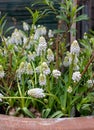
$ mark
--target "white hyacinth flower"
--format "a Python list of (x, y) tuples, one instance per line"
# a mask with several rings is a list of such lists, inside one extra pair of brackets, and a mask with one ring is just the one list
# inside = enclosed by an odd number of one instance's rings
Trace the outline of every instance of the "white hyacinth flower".
[(32, 45), (34, 45), (34, 37), (35, 36), (31, 35), (29, 40), (29, 44)]
[(68, 64), (70, 65), (72, 62), (72, 54), (68, 51), (67, 51), (65, 59), (64, 59), (65, 61), (67, 56), (67, 60), (70, 62)]
[(77, 64), (78, 63), (78, 59), (77, 55), (73, 55), (73, 54), (67, 51), (67, 53), (64, 59), (64, 63), (62, 63), (66, 65), (66, 67), (70, 65), (70, 63), (71, 65), (73, 61), (73, 64)]
[(3, 52), (1, 48), (0, 51), (0, 53), (3, 57)]
[(48, 37), (51, 38), (54, 36), (53, 31), (50, 29), (48, 32)]
[(45, 35), (46, 35), (46, 31), (47, 32), (45, 27), (43, 26), (38, 26), (36, 30), (35, 31), (34, 39), (38, 40), (40, 36)]
[(46, 62), (43, 62), (41, 66), (41, 71), (42, 69), (43, 74), (47, 75), (50, 74), (50, 69), (47, 64)]
[(26, 69), (27, 63), (23, 62), (21, 62), (19, 67), (16, 71), (16, 74), (19, 79), (21, 79), (21, 75), (25, 73), (26, 71)]
[(37, 49), (37, 54), (38, 56), (43, 54), (41, 53), (44, 52), (45, 52), (47, 47), (47, 45), (45, 44), (39, 44), (38, 48)]
[(2, 64), (1, 66), (0, 64), (0, 78), (3, 78), (5, 74), (3, 68)]
[(74, 40), (72, 44), (71, 43), (70, 51), (72, 54), (76, 54), (79, 55), (80, 49), (80, 47), (77, 40)]
[(36, 88), (28, 90), (28, 95), (29, 95), (35, 98), (41, 98), (45, 97), (44, 90), (41, 88)]
[(39, 29), (41, 29), (41, 36), (44, 35), (46, 35), (46, 31), (47, 33), (46, 29), (47, 28), (43, 26)]
[(86, 39), (88, 38), (87, 33), (85, 31), (83, 38)]
[(81, 78), (81, 75), (79, 71), (77, 71), (73, 73), (72, 78), (74, 82), (79, 82)]
[(42, 52), (45, 52), (47, 47), (47, 44), (45, 39), (42, 35), (39, 39), (39, 44), (37, 50), (37, 55), (42, 55)]
[(24, 36), (23, 39), (24, 46), (25, 45), (26, 45), (28, 41), (28, 37)]
[(26, 72), (28, 74), (32, 75), (33, 73), (33, 69), (30, 63), (27, 63)]
[(39, 44), (47, 44), (45, 39), (42, 35), (39, 39)]
[(9, 46), (11, 43), (12, 45), (11, 41), (11, 37), (9, 35), (7, 38), (3, 37), (4, 41), (5, 41), (7, 46)]
[(33, 53), (29, 51), (28, 58), (29, 62), (33, 60), (34, 62), (36, 55), (36, 53), (34, 51)]
[(34, 39), (37, 40), (39, 39), (40, 35), (39, 31), (37, 29), (34, 35)]
[(29, 38), (27, 37), (23, 37), (23, 43), (26, 49), (30, 49), (31, 46), (29, 42)]
[(51, 62), (54, 61), (54, 55), (51, 49), (48, 49), (47, 52), (47, 58), (49, 64)]
[(25, 22), (23, 22), (23, 27), (24, 31), (28, 31), (29, 29), (29, 25)]
[(14, 45), (14, 42), (17, 46), (18, 44), (22, 45), (22, 36), (19, 30), (17, 29), (15, 29), (14, 32), (13, 32), (10, 40), (12, 44), (13, 43)]
[(73, 65), (73, 70), (76, 71), (80, 70), (79, 69), (79, 66), (76, 64)]
[(21, 62), (19, 68), (21, 74), (25, 73), (26, 69), (26, 63), (25, 62)]
[(94, 80), (91, 80), (91, 79), (87, 81), (88, 87), (88, 88), (92, 88), (94, 85)]
[(53, 78), (54, 77), (57, 79), (59, 79), (57, 78), (61, 76), (61, 72), (58, 70), (56, 69), (52, 71)]
[(72, 93), (72, 87), (70, 85), (67, 90), (68, 93)]
[(2, 97), (3, 97), (2, 93), (0, 93), (0, 102), (2, 102)]
[(70, 65), (69, 58), (68, 56), (65, 56), (63, 63), (64, 66), (67, 67)]
[(40, 86), (42, 86), (46, 85), (46, 78), (45, 74), (42, 74), (42, 72), (39, 76), (39, 82)]
[(40, 73), (40, 68), (42, 67), (38, 66), (35, 68), (36, 73)]

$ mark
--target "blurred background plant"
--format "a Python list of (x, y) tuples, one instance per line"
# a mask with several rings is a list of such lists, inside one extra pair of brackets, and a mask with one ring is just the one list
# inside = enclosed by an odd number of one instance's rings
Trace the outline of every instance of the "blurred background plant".
[[(85, 33), (83, 39), (75, 40), (71, 43), (67, 40), (70, 32), (74, 32), (71, 27), (73, 23), (82, 20), (86, 20), (88, 16), (83, 15), (76, 17), (75, 16), (83, 6), (81, 7), (73, 6), (72, 0), (65, 1), (62, 3), (57, 3), (61, 6), (59, 10), (54, 7), (54, 2), (58, 1), (51, 1), (45, 0), (44, 3), (49, 6), (41, 14), (41, 10), (34, 11), (26, 6), (26, 9), (31, 13), (32, 25), (27, 25), (29, 24), (23, 21), (23, 29), (19, 29), (11, 27), (4, 31), (4, 28), (6, 21), (5, 15), (0, 18), (0, 35), (1, 39), (0, 54), (0, 107), (1, 113), (16, 116), (26, 116), (34, 118), (34, 117), (51, 118), (77, 116), (87, 115), (91, 115), (94, 113), (93, 108), (94, 100), (93, 98), (94, 94), (93, 90), (94, 84), (94, 51), (93, 53), (94, 47), (94, 38), (93, 34), (89, 35)], [(36, 24), (39, 19), (50, 13), (50, 12), (55, 14), (59, 22), (57, 30), (51, 30), (46, 27), (42, 25), (38, 25)], [(6, 33), (13, 28), (12, 36), (6, 36)], [(64, 23), (65, 29), (60, 26)], [(76, 33), (72, 33), (73, 35)]]

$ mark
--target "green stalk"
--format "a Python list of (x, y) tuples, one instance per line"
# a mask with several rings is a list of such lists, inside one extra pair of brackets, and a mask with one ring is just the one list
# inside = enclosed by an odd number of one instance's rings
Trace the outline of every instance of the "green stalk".
[(37, 83), (37, 77), (34, 64), (35, 63), (31, 62), (33, 67), (35, 80), (35, 86)]
[(47, 89), (50, 93), (50, 86), (49, 77), (47, 76), (46, 75), (47, 79), (46, 77), (47, 81)]
[(24, 75), (22, 75), (22, 80), (21, 78), (22, 84), (22, 94), (24, 97), (25, 89), (24, 79)]
[(31, 99), (35, 100), (39, 102), (45, 106), (46, 106), (41, 100), (31, 97), (20, 97), (22, 96), (18, 97), (10, 97), (0, 96), (0, 99), (23, 99), (21, 98), (31, 100)]
[(58, 98), (58, 97), (53, 94), (49, 93), (50, 94), (46, 93), (47, 96), (51, 96), (56, 100), (59, 105), (60, 103), (60, 102)]
[(23, 109), (24, 105), (24, 100), (22, 92), (18, 81), (18, 86), (17, 84), (18, 89), (21, 99), (21, 106)]
[[(72, 77), (74, 64), (75, 54), (72, 54), (72, 62), (69, 68), (69, 80), (68, 82), (67, 89), (70, 85), (71, 86)], [(71, 108), (71, 105), (70, 104), (72, 99), (72, 95), (71, 94), (67, 94), (67, 99), (65, 99), (69, 101), (67, 102), (68, 108), (68, 113), (70, 117)], [(67, 92), (67, 91), (66, 90), (66, 92)]]
[(64, 97), (64, 109), (66, 109), (67, 103), (67, 86), (65, 86)]
[(71, 84), (72, 77), (73, 71), (74, 62), (75, 56), (76, 55), (72, 54), (72, 62), (69, 68), (69, 77), (68, 86), (72, 85)]

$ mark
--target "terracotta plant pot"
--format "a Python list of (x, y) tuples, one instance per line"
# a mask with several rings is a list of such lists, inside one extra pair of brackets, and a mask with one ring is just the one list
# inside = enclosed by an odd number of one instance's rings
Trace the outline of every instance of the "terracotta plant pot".
[(66, 118), (50, 119), (43, 119), (39, 118), (33, 119), (29, 118), (15, 117), (3, 115), (0, 115), (0, 130), (94, 130), (94, 117), (84, 117), (70, 118)]

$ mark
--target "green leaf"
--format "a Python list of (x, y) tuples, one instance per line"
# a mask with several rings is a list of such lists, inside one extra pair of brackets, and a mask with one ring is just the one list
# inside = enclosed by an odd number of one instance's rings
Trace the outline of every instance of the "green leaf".
[(76, 13), (80, 11), (80, 10), (84, 8), (84, 4), (83, 6), (80, 6), (80, 7), (76, 9)]
[(70, 21), (68, 20), (66, 15), (59, 15), (55, 17), (61, 20), (63, 20), (67, 23), (70, 23)]
[(81, 109), (86, 110), (90, 110), (90, 104), (83, 104), (83, 107), (82, 105)]
[(80, 102), (78, 105), (77, 103), (77, 110), (80, 111), (81, 107), (81, 106)]
[(4, 20), (1, 27), (2, 28), (2, 32), (6, 24), (7, 20)]
[(51, 111), (51, 109), (49, 108), (45, 109), (42, 111), (42, 116), (43, 118), (47, 118), (49, 115)]
[(74, 96), (73, 100), (72, 100), (70, 105), (76, 104), (74, 103), (78, 101), (77, 100), (81, 98), (80, 96), (79, 96)]
[(50, 116), (50, 118), (59, 118), (65, 115), (64, 114), (62, 111), (56, 111), (55, 113)]
[(25, 114), (30, 117), (32, 118), (36, 117), (25, 107), (23, 108), (22, 109), (24, 113)]
[(26, 8), (33, 17), (33, 11), (28, 7), (26, 7)]
[(0, 20), (0, 24), (1, 26), (3, 22), (6, 17), (6, 13)]
[(76, 22), (84, 20), (88, 20), (88, 18), (86, 14), (83, 14), (81, 15), (77, 17), (76, 17), (74, 21)]
[(77, 6), (74, 6), (71, 11), (70, 14), (72, 19), (76, 14), (76, 12)]
[(10, 27), (5, 31), (4, 35), (6, 35), (6, 32), (7, 34), (10, 30), (14, 29), (14, 26), (11, 27)]

